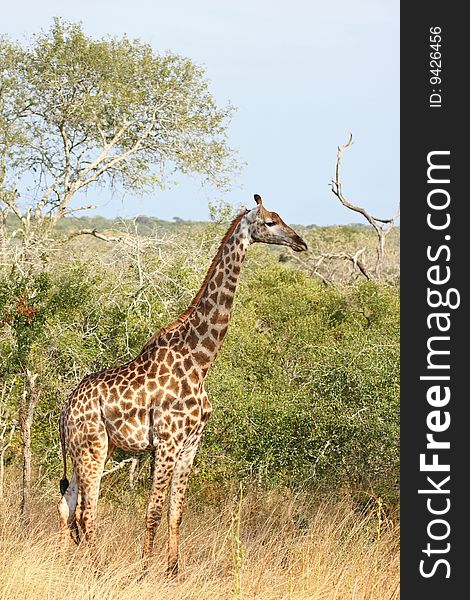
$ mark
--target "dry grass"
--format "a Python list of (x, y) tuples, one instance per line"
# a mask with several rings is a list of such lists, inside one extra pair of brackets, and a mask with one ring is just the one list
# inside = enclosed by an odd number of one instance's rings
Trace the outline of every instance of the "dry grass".
[(58, 499), (36, 499), (33, 529), (27, 536), (23, 533), (17, 514), (18, 498), (10, 498), (2, 509), (0, 521), (0, 600), (38, 599), (57, 600), (141, 600), (304, 599), (393, 600), (398, 598), (398, 527), (386, 519), (378, 504), (358, 515), (348, 500), (334, 503), (324, 502), (314, 507), (307, 497), (294, 497), (286, 491), (279, 490), (270, 494), (257, 495), (252, 492), (240, 501), (236, 494), (226, 500), (222, 509), (206, 506), (196, 497), (190, 498), (182, 530), (182, 561), (179, 582), (171, 584), (165, 578), (166, 526), (161, 526), (151, 575), (143, 582), (138, 582), (144, 510), (144, 502), (124, 494), (122, 502), (101, 501), (99, 515), (100, 561), (99, 572), (91, 567), (84, 548), (71, 548), (68, 556), (62, 555), (57, 545), (55, 504)]

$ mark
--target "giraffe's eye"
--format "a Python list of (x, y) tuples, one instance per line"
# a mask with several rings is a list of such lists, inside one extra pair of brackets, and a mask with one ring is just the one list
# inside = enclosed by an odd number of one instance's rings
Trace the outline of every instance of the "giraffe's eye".
[(271, 227), (275, 225), (276, 224), (275, 221), (266, 221), (265, 224), (267, 227)]

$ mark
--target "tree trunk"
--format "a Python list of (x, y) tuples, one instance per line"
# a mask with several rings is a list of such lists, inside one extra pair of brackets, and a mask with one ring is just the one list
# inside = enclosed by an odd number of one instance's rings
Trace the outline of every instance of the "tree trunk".
[(34, 410), (36, 406), (38, 398), (37, 391), (34, 386), (37, 375), (31, 373), (27, 369), (26, 376), (28, 389), (24, 390), (20, 404), (19, 415), (21, 436), (23, 451), (23, 476), (22, 493), (21, 512), (24, 527), (28, 529), (30, 522), (31, 477), (31, 461), (32, 457), (31, 446), (31, 428), (34, 416)]
[(380, 281), (382, 278), (385, 259), (385, 251), (386, 231), (381, 228), (378, 232), (377, 258), (375, 273), (376, 279)]
[(4, 458), (5, 450), (3, 446), (0, 449), (0, 506), (2, 505), (4, 492), (3, 493), (4, 481)]
[(5, 471), (4, 464), (5, 454), (11, 443), (14, 434), (16, 429), (16, 424), (12, 424), (8, 435), (8, 439), (6, 441), (6, 432), (8, 427), (5, 425), (0, 433), (0, 505), (2, 504), (4, 495), (4, 475)]

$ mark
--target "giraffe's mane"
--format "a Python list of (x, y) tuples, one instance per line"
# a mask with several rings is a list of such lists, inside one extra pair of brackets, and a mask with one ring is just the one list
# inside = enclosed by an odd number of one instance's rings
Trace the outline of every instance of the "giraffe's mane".
[(210, 280), (221, 258), (224, 247), (243, 217), (244, 217), (247, 211), (243, 211), (234, 218), (220, 243), (217, 251), (208, 269), (204, 279), (199, 289), (186, 310), (181, 313), (175, 321), (165, 326), (159, 330), (148, 340), (143, 349), (144, 351), (163, 334), (176, 328), (185, 323), (194, 312), (198, 306), (206, 290)]

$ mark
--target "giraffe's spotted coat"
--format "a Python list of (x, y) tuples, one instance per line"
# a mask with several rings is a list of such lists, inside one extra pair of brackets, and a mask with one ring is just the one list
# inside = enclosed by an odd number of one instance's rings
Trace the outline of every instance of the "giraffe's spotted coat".
[[(147, 511), (144, 559), (147, 564), (152, 551), (156, 527), (160, 520), (167, 487), (171, 479), (169, 511), (169, 545), (168, 568), (171, 574), (177, 573), (179, 532), (188, 477), (205, 426), (213, 409), (204, 389), (204, 381), (210, 366), (216, 357), (226, 335), (235, 293), (244, 259), (249, 246), (254, 241), (289, 245), (296, 250), (306, 249), (305, 243), (274, 213), (266, 211), (257, 197), (258, 208), (240, 214), (231, 224), (198, 292), (187, 310), (175, 321), (155, 334), (147, 343), (140, 354), (128, 364), (85, 377), (66, 402), (60, 417), (61, 440), (64, 454), (64, 480), (65, 476), (65, 450), (70, 454), (74, 469), (70, 484), (59, 504), (59, 511), (62, 539), (66, 539), (68, 530), (78, 522), (92, 547), (95, 540), (95, 518), (101, 477), (105, 463), (116, 447), (129, 451), (154, 451), (156, 459), (153, 482)], [(274, 221), (275, 227), (265, 225)]]

